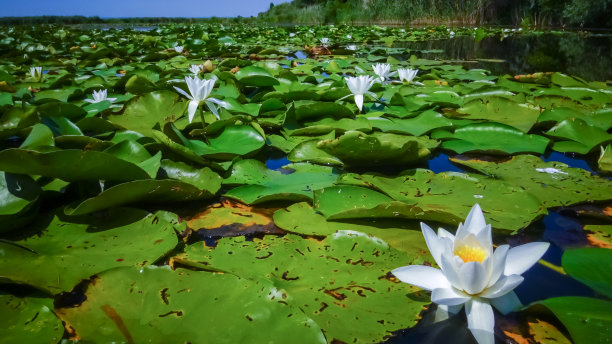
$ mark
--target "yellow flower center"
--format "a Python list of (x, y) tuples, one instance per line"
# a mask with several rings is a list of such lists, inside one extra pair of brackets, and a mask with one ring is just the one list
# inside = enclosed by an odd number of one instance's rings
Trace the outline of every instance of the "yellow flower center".
[(485, 251), (479, 247), (461, 246), (455, 249), (454, 254), (462, 259), (465, 263), (470, 262), (477, 262), (482, 263), (484, 259), (485, 259), (487, 255)]

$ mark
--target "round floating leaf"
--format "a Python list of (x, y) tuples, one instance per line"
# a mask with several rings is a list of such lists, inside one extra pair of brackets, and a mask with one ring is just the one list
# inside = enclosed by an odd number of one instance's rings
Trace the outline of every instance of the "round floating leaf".
[(262, 148), (265, 144), (265, 138), (255, 129), (251, 126), (245, 125), (233, 125), (225, 128), (219, 136), (209, 139), (209, 145), (202, 141), (190, 140), (187, 146), (200, 155), (215, 158), (228, 160), (238, 155), (246, 155)]
[(287, 159), (292, 162), (311, 162), (320, 164), (333, 165), (343, 165), (342, 161), (336, 157), (324, 151), (318, 147), (319, 140), (311, 140), (309, 141), (303, 142), (294, 147), (288, 154)]
[(491, 177), (502, 180), (526, 190), (539, 200), (547, 208), (559, 206), (564, 206), (585, 201), (608, 200), (612, 192), (612, 182), (592, 175), (583, 169), (569, 167), (562, 163), (552, 161), (547, 163), (532, 155), (521, 155), (512, 157), (509, 161), (495, 162), (474, 159), (464, 160), (457, 158), (449, 158), (453, 162), (471, 168)]
[(612, 302), (598, 299), (583, 297), (568, 296), (552, 298), (537, 302), (551, 310), (567, 329), (574, 343), (578, 344), (607, 343), (612, 336), (612, 317), (610, 310), (612, 306)]
[(45, 343), (54, 344), (59, 342), (62, 338), (64, 332), (64, 328), (61, 321), (57, 318), (50, 307), (52, 307), (52, 301), (48, 300), (30, 297), (22, 298), (10, 295), (0, 295), (0, 321), (3, 325), (3, 331), (0, 343)]
[(126, 91), (138, 95), (146, 93), (155, 90), (155, 85), (147, 78), (143, 76), (137, 75), (132, 75), (127, 81), (125, 85)]
[(540, 111), (538, 107), (526, 104), (520, 104), (502, 97), (490, 97), (484, 100), (478, 99), (470, 101), (456, 111), (466, 115), (462, 118), (475, 119), (484, 119), (492, 122), (496, 122), (506, 124), (516, 128), (524, 132), (528, 132), (533, 125), (537, 121)]
[(255, 160), (243, 160), (235, 163), (232, 168), (231, 176), (225, 180), (224, 184), (247, 184), (230, 189), (224, 196), (232, 198), (248, 204), (254, 204), (274, 200), (308, 201), (312, 199), (313, 191), (322, 188), (333, 185), (338, 177), (329, 167), (322, 167), (306, 164), (296, 164), (285, 167), (284, 171), (289, 172), (291, 168), (296, 170), (288, 174), (278, 171), (268, 170), (263, 163)]
[(384, 203), (392, 202), (393, 199), (379, 192), (367, 188), (348, 185), (334, 186), (315, 191), (314, 196), (314, 207), (321, 212), (324, 216), (328, 217), (347, 211), (356, 212), (361, 209), (370, 209)]
[(554, 144), (553, 149), (561, 152), (576, 152), (582, 154), (587, 154), (597, 146), (601, 144), (612, 140), (612, 134), (608, 134), (604, 129), (591, 125), (580, 119), (577, 118), (564, 120), (548, 131), (545, 134), (558, 138), (570, 140), (568, 141), (556, 141)]
[(24, 141), (18, 148), (25, 149), (34, 150), (40, 147), (50, 147), (55, 145), (55, 142), (52, 131), (45, 125), (40, 123), (33, 126), (31, 132)]
[(542, 136), (525, 133), (510, 126), (497, 123), (482, 123), (469, 125), (456, 129), (453, 133), (442, 131), (435, 132), (433, 138), (446, 140), (441, 144), (443, 148), (452, 150), (460, 154), (471, 151), (484, 151), (494, 153), (510, 154), (531, 152), (541, 154), (545, 152), (550, 140)]
[[(283, 343), (288, 338), (297, 343), (325, 343), (325, 338), (317, 324), (295, 307), (287, 305), (286, 297), (281, 290), (266, 281), (243, 279), (230, 274), (222, 274), (184, 270), (173, 271), (166, 267), (148, 267), (144, 268), (116, 268), (97, 275), (90, 283), (85, 294), (86, 300), (76, 307), (57, 309), (59, 316), (74, 329), (81, 340), (99, 342), (152, 343), (204, 343), (212, 341), (216, 343)], [(202, 324), (207, 324), (207, 331), (202, 331)]]
[(179, 94), (169, 91), (155, 91), (132, 99), (126, 104), (123, 114), (119, 115), (111, 115), (107, 117), (109, 121), (126, 129), (146, 134), (159, 123), (171, 122), (180, 117), (184, 114), (187, 103), (183, 102), (179, 102)]
[(94, 180), (125, 181), (150, 178), (146, 171), (138, 166), (107, 153), (95, 151), (85, 151), (74, 149), (42, 153), (30, 150), (16, 149), (7, 149), (0, 152), (0, 170), (12, 173), (21, 174), (39, 175), (58, 178), (67, 181)]
[(304, 239), (296, 235), (287, 235), (283, 237), (267, 236), (260, 240), (246, 241), (243, 237), (221, 239), (215, 248), (206, 248), (201, 245), (192, 245), (186, 249), (186, 255), (177, 260), (230, 272), (244, 278), (257, 279), (264, 276), (287, 295), (287, 303), (299, 308), (322, 328), (329, 342), (340, 341), (348, 343), (361, 342), (380, 342), (390, 331), (413, 326), (424, 305), (430, 302), (429, 296), (408, 284), (400, 283), (388, 274), (393, 269), (405, 265), (422, 263), (424, 258), (419, 252), (403, 253), (391, 248), (382, 240), (356, 231), (340, 231), (321, 241)]
[(209, 198), (213, 196), (212, 190), (202, 190), (190, 184), (175, 180), (138, 180), (116, 185), (104, 191), (95, 197), (87, 199), (73, 208), (66, 208), (65, 213), (68, 215), (80, 215), (87, 214), (109, 208), (116, 207), (134, 203), (163, 204), (199, 200)]
[(612, 250), (604, 248), (578, 248), (565, 251), (562, 257), (562, 266), (569, 275), (581, 282), (592, 288), (599, 293), (612, 299)]
[(265, 69), (255, 66), (248, 66), (239, 70), (235, 75), (239, 82), (244, 85), (251, 86), (269, 86), (278, 85), (279, 81), (275, 78)]
[(384, 132), (403, 134), (410, 134), (416, 136), (422, 135), (434, 129), (454, 126), (451, 120), (436, 112), (431, 110), (429, 110), (420, 114), (416, 117), (407, 119), (390, 119), (378, 117), (367, 118), (373, 127), (378, 128)]
[(152, 263), (175, 247), (178, 241), (174, 229), (177, 216), (163, 212), (152, 214), (143, 211), (130, 209), (117, 209), (100, 216), (67, 217), (51, 214), (40, 217), (36, 223), (29, 226), (29, 230), (36, 235), (14, 242), (4, 241), (0, 242), (0, 265), (2, 269), (1, 276), (11, 282), (27, 284), (53, 294), (73, 288), (79, 281), (109, 268), (121, 266), (143, 266)]
[(385, 133), (374, 133), (369, 135), (356, 131), (348, 131), (337, 139), (321, 141), (317, 144), (318, 148), (338, 158), (344, 163), (348, 165), (355, 165), (390, 164), (394, 165), (411, 164), (421, 161), (430, 155), (432, 150), (438, 145), (437, 141), (431, 140), (427, 137), (420, 137), (408, 136)]
[(386, 177), (369, 174), (345, 174), (339, 179), (338, 184), (347, 184), (363, 186), (382, 192), (398, 202), (381, 205), (370, 212), (366, 212), (367, 208), (363, 210), (353, 212), (352, 216), (359, 217), (371, 216), (416, 218), (422, 220), (429, 220), (456, 225), (463, 220), (475, 203), (480, 203), (488, 223), (491, 223), (494, 228), (515, 231), (526, 226), (533, 221), (546, 214), (546, 210), (534, 196), (519, 187), (494, 179), (482, 177), (474, 174), (468, 174), (449, 172), (436, 174), (428, 170), (417, 169), (405, 171), (399, 177)]
[(346, 107), (338, 103), (330, 102), (312, 101), (304, 100), (295, 102), (295, 118), (299, 121), (303, 121), (314, 120), (323, 117), (329, 117), (337, 119), (349, 117), (353, 117), (353, 111)]

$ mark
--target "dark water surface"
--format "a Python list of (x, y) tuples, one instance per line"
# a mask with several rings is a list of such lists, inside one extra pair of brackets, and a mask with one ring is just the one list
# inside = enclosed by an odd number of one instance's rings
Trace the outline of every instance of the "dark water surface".
[[(479, 68), (490, 70), (492, 75), (503, 75), (507, 73), (512, 75), (527, 74), (538, 72), (560, 72), (581, 77), (589, 81), (601, 81), (612, 80), (612, 34), (595, 34), (567, 33), (524, 34), (503, 38), (499, 36), (485, 38), (477, 43), (472, 36), (462, 36), (441, 40), (434, 40), (423, 42), (413, 42), (397, 43), (393, 45), (410, 49), (410, 54), (429, 59), (470, 61), (461, 63), (468, 69)], [(481, 61), (484, 60), (504, 60), (501, 62)]]

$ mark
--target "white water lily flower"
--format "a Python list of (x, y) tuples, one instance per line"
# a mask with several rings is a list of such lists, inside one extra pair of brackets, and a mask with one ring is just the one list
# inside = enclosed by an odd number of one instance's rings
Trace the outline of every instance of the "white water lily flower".
[(320, 41), (321, 42), (323, 46), (327, 46), (329, 42), (329, 38), (325, 37), (323, 38), (321, 38)]
[(346, 36), (347, 39), (352, 39), (352, 35), (348, 34)]
[(187, 97), (190, 101), (188, 107), (188, 121), (191, 123), (198, 107), (203, 101), (213, 114), (219, 119), (219, 115), (217, 109), (214, 104), (217, 104), (223, 107), (227, 106), (226, 103), (218, 99), (210, 97), (209, 96), (217, 79), (212, 79), (208, 80), (204, 79), (200, 79), (196, 76), (194, 77), (185, 77), (185, 81), (188, 87), (189, 93), (186, 92), (180, 88), (173, 86), (179, 93)]
[(468, 327), (479, 344), (491, 344), (495, 343), (494, 332), (494, 315), (492, 306), (496, 308), (503, 314), (516, 310), (522, 305), (513, 290), (525, 279), (521, 275), (537, 262), (549, 248), (549, 243), (541, 242), (534, 242), (511, 248), (507, 245), (502, 245), (493, 251), (491, 224), (487, 225), (480, 206), (476, 204), (469, 213), (464, 224), (460, 224), (455, 236), (440, 227), (437, 234), (426, 224), (420, 223), (428, 247), (435, 261), (442, 270), (428, 266), (414, 265), (401, 267), (391, 272), (403, 282), (431, 291), (431, 300), (438, 305), (438, 320), (440, 314), (445, 315), (458, 313), (465, 303)]
[(407, 68), (408, 69), (399, 69), (397, 70), (400, 81), (402, 81), (411, 82), (417, 74), (419, 69), (415, 69), (415, 70)]
[(179, 52), (179, 54), (183, 52), (184, 48), (184, 46), (175, 46), (174, 49), (178, 54)]
[(354, 45), (350, 45), (346, 46), (346, 49), (349, 50), (353, 51), (357, 50), (357, 46), (353, 44)]
[(203, 70), (203, 66), (201, 65), (191, 65), (189, 71), (195, 75), (197, 75)]
[(339, 99), (340, 100), (350, 96), (350, 95), (354, 95), (354, 99), (355, 103), (361, 112), (363, 105), (364, 99), (364, 95), (367, 94), (377, 100), (376, 94), (368, 90), (373, 86), (374, 82), (374, 78), (371, 76), (367, 76), (363, 75), (356, 77), (349, 77), (345, 78), (348, 87), (351, 92), (351, 94), (344, 97)]
[(31, 77), (37, 80), (40, 80), (42, 77), (42, 67), (30, 67), (29, 72)]
[(104, 101), (114, 102), (117, 98), (108, 98), (107, 95), (107, 90), (105, 89), (103, 90), (95, 91), (94, 90), (92, 95), (93, 99), (85, 99), (84, 101), (91, 103), (98, 103)]
[(375, 74), (379, 76), (381, 83), (385, 83), (390, 77), (396, 73), (397, 72), (390, 72), (390, 68), (391, 68), (390, 64), (386, 64), (378, 63), (372, 66)]
[(295, 37), (296, 35), (296, 34), (292, 32), (293, 33), (289, 33), (290, 38), (291, 37)]

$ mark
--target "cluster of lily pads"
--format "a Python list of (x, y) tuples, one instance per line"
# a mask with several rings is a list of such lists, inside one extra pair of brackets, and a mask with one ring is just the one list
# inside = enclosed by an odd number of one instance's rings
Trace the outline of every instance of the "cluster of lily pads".
[[(496, 244), (503, 245), (510, 235), (537, 230), (538, 222), (550, 209), (591, 202), (603, 209), (612, 194), (612, 183), (603, 175), (612, 171), (612, 84), (556, 73), (496, 76), (482, 70), (402, 54), (393, 42), (447, 37), (447, 28), (409, 29), (370, 27), (274, 27), (171, 25), (148, 31), (37, 27), (0, 27), (0, 303), (3, 339), (9, 342), (58, 342), (63, 339), (88, 342), (286, 342), (380, 342), (398, 330), (425, 325), (431, 297), (420, 289), (401, 282), (390, 271), (407, 265), (435, 265), (439, 260), (429, 255), (418, 222), (454, 229), (478, 202), (492, 227)], [(590, 343), (610, 337), (611, 260), (610, 224), (590, 223), (600, 246), (566, 250), (562, 262), (564, 273), (594, 289), (594, 297), (565, 296), (542, 300), (521, 312), (530, 315), (539, 303), (553, 312), (575, 343)], [(562, 330), (542, 321), (507, 330), (537, 341), (551, 335), (568, 340)], [(542, 158), (553, 151), (577, 155), (597, 166), (596, 173)], [(430, 170), (428, 159), (446, 156), (460, 172)], [(400, 80), (390, 80), (390, 70), (398, 70)]]

